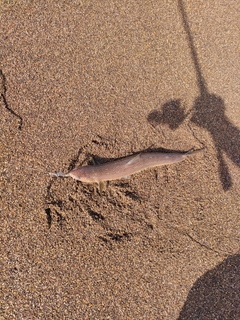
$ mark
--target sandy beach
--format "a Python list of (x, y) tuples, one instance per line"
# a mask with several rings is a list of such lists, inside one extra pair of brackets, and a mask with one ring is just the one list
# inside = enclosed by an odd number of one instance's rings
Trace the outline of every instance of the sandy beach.
[[(113, 320), (117, 319), (204, 320), (240, 320), (240, 81), (239, 38), (240, 4), (234, 0), (194, 1), (142, 1), (138, 0), (82, 1), (13, 1), (0, 1), (0, 88), (1, 92), (0, 107), (0, 184), (1, 188), (0, 217), (0, 262), (1, 268), (0, 319), (74, 319)], [(48, 172), (67, 172), (79, 165), (92, 165), (94, 160), (102, 164), (140, 151), (183, 152), (192, 148), (205, 150), (178, 163), (146, 170), (127, 178), (106, 183), (101, 196), (96, 184), (85, 184), (70, 178), (51, 177)]]

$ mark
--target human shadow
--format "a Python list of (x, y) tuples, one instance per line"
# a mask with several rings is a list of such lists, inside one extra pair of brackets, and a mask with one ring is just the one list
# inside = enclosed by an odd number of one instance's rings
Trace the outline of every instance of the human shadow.
[(148, 121), (154, 126), (155, 126), (161, 123), (169, 125), (170, 129), (176, 130), (185, 119), (190, 115), (190, 121), (200, 127), (208, 131), (211, 135), (216, 149), (216, 153), (218, 161), (218, 170), (221, 183), (224, 190), (226, 191), (230, 189), (233, 183), (228, 167), (224, 159), (224, 152), (235, 165), (240, 166), (240, 130), (235, 126), (231, 122), (225, 114), (226, 107), (222, 98), (208, 91), (206, 83), (202, 73), (197, 54), (194, 45), (193, 38), (191, 34), (186, 13), (184, 8), (183, 1), (179, 0), (178, 2), (179, 8), (182, 18), (184, 29), (187, 35), (191, 56), (194, 63), (198, 87), (200, 94), (196, 99), (190, 112), (185, 113), (185, 109), (181, 104), (181, 100), (179, 99), (169, 101), (164, 104), (161, 110), (153, 110), (148, 116)]
[(229, 257), (210, 271), (208, 271), (195, 282), (189, 293), (186, 301), (179, 315), (178, 320), (206, 320), (204, 319), (213, 320), (235, 320), (240, 319), (240, 255), (238, 254)]

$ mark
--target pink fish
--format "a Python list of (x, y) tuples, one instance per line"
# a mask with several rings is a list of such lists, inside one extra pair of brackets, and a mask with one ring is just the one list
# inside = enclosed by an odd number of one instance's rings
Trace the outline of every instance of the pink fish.
[(75, 168), (67, 173), (57, 172), (59, 173), (49, 173), (52, 175), (58, 177), (71, 177), (82, 182), (91, 183), (96, 183), (100, 184), (100, 191), (101, 189), (101, 182), (115, 180), (124, 178), (141, 171), (158, 166), (171, 164), (176, 163), (182, 161), (191, 154), (198, 153), (204, 149), (194, 150), (193, 148), (188, 151), (184, 153), (177, 152), (173, 153), (151, 152), (146, 152), (140, 153), (122, 158), (114, 161), (108, 162), (102, 164), (86, 166), (80, 166)]

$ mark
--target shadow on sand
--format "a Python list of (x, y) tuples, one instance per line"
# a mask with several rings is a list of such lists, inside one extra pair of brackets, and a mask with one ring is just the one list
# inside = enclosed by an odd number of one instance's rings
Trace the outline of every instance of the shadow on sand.
[(195, 67), (196, 75), (200, 96), (196, 98), (192, 109), (189, 113), (185, 113), (185, 109), (181, 104), (181, 100), (179, 99), (169, 101), (163, 105), (162, 110), (153, 110), (148, 116), (148, 121), (154, 126), (160, 124), (169, 124), (170, 129), (174, 130), (178, 128), (183, 121), (191, 114), (190, 121), (201, 128), (205, 129), (210, 133), (215, 145), (218, 162), (218, 168), (220, 180), (223, 188), (226, 191), (230, 189), (233, 183), (228, 167), (224, 159), (223, 154), (225, 153), (232, 162), (240, 168), (240, 130), (232, 124), (225, 114), (225, 106), (222, 98), (209, 92), (203, 76), (201, 70), (190, 29), (187, 17), (182, 0), (179, 0), (178, 3), (183, 22), (184, 29), (187, 35), (190, 50), (193, 62)]
[(237, 254), (229, 257), (213, 269), (207, 272), (196, 281), (189, 293), (186, 301), (180, 313), (178, 320), (206, 320), (204, 319), (212, 320), (216, 319), (227, 320), (235, 320), (240, 319), (240, 268), (239, 270), (240, 262), (240, 255)]
[(0, 87), (1, 88), (0, 91), (1, 91), (0, 94), (4, 104), (5, 108), (14, 116), (19, 119), (19, 124), (18, 129), (20, 130), (22, 129), (22, 125), (23, 121), (21, 116), (16, 113), (9, 105), (7, 101), (6, 95), (7, 89), (6, 82), (6, 78), (4, 74), (0, 68), (0, 80), (1, 78)]

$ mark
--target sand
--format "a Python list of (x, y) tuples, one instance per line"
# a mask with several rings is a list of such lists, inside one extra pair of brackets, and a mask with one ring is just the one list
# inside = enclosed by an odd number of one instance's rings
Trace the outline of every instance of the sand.
[[(115, 0), (105, 1), (9, 1), (0, 3), (0, 41), (1, 45), (0, 86), (1, 90), (0, 149), (1, 213), (0, 217), (1, 263), (0, 319), (179, 319), (240, 319), (240, 201), (240, 178), (239, 31), (240, 7), (238, 1), (166, 1)], [(157, 150), (185, 151), (194, 146), (205, 150), (179, 163), (141, 172), (128, 179), (110, 182), (100, 196), (97, 186), (80, 183), (70, 178), (56, 178), (49, 176), (47, 172), (65, 172), (78, 165), (91, 164), (94, 157), (103, 162), (147, 149)]]

